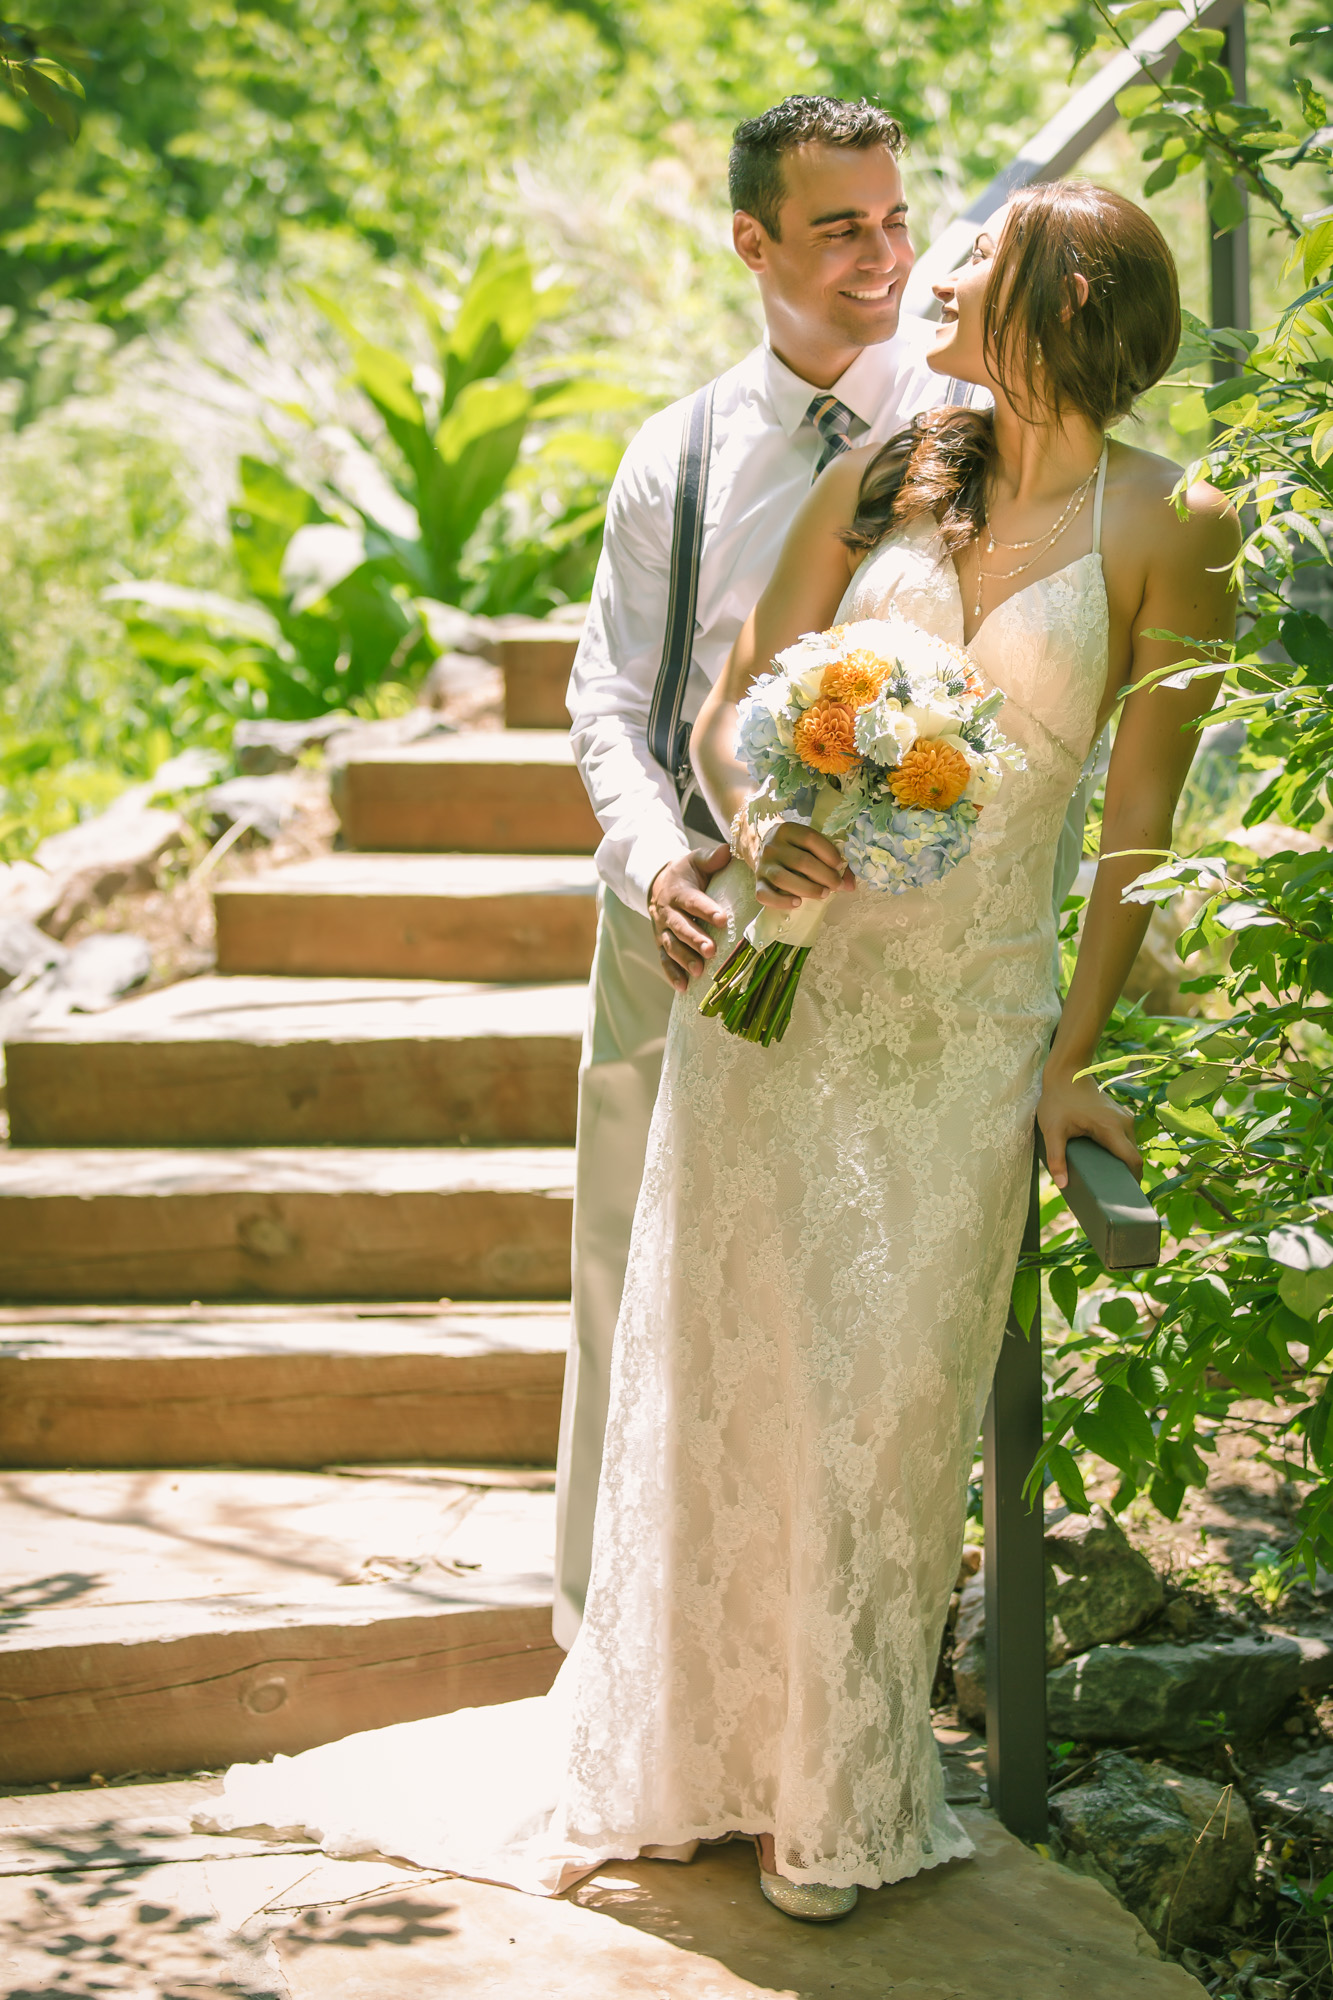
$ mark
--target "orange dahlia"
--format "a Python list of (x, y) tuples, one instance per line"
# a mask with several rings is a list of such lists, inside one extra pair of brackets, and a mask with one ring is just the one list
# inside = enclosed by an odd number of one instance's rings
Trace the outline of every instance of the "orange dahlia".
[(867, 650), (858, 650), (826, 668), (822, 677), (821, 692), (826, 699), (847, 704), (854, 710), (860, 710), (874, 701), (890, 678), (892, 667)]
[(967, 760), (957, 748), (942, 740), (917, 741), (903, 756), (899, 765), (888, 774), (888, 783), (899, 806), (944, 811), (958, 802), (969, 781), (970, 768)]
[(821, 698), (803, 713), (794, 728), (794, 746), (797, 754), (806, 765), (826, 775), (841, 776), (855, 769), (862, 762), (854, 743), (855, 714), (852, 708), (841, 702)]

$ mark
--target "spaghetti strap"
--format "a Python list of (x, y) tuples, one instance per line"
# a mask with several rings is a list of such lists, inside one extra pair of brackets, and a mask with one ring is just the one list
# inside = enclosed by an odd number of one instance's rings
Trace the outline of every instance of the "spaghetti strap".
[(1104, 443), (1098, 467), (1094, 499), (1092, 530), (1092, 553), (1101, 554), (1101, 533), (1104, 490), (1109, 451), (1109, 438)]

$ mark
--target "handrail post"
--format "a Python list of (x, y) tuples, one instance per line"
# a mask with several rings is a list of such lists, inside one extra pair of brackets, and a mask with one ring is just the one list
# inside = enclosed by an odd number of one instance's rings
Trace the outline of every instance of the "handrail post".
[[(1251, 317), (1248, 199), (1244, 187), (1238, 183), (1238, 191), (1247, 211), (1245, 219), (1229, 232), (1215, 232), (1206, 213), (1209, 237), (1211, 326), (1249, 329)], [(1230, 72), (1235, 99), (1243, 102), (1246, 92), (1246, 35), (1243, 3), (1225, 25), (1221, 64)], [(1212, 364), (1215, 382), (1239, 374), (1241, 364), (1237, 357), (1216, 356)]]
[[(987, 1770), (990, 1802), (1009, 1831), (1028, 1842), (1044, 1839), (1048, 1830), (1046, 1746), (1044, 1513), (1040, 1499), (1030, 1508), (1022, 1491), (1042, 1443), (1042, 1388), (1040, 1304), (1026, 1335), (1011, 1308), (984, 1420), (983, 1475)], [(1040, 1246), (1037, 1162), (1034, 1155), (1023, 1252), (1035, 1252)]]

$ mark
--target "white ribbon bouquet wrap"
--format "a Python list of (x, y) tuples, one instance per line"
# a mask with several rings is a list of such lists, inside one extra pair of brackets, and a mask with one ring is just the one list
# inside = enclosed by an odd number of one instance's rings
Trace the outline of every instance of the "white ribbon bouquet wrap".
[[(967, 652), (892, 615), (805, 635), (775, 658), (771, 672), (756, 679), (738, 707), (738, 752), (759, 789), (747, 808), (750, 821), (799, 818), (835, 844), (865, 888), (896, 894), (937, 880), (968, 854), (979, 813), (998, 791), (1006, 768), (1022, 768), (1023, 754), (995, 726), (1004, 695), (984, 689)], [(733, 1033), (766, 1046), (785, 1034), (802, 969), (830, 904), (814, 897), (790, 912), (763, 908), (711, 982), (700, 1009)]]

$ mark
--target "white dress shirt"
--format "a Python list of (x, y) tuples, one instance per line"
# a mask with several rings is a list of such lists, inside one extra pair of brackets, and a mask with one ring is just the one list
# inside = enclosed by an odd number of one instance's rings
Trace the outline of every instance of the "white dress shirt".
[[(628, 447), (609, 495), (605, 540), (568, 694), (574, 752), (603, 835), (595, 860), (602, 880), (627, 905), (643, 915), (656, 873), (695, 844), (683, 825), (673, 779), (651, 756), (646, 732), (666, 624), (673, 513), (683, 428), (692, 399), (687, 397), (651, 418)], [(822, 442), (806, 413), (817, 389), (794, 374), (764, 343), (717, 379), (692, 664), (682, 716), (692, 722), (772, 573), (791, 519), (811, 485)], [(950, 382), (925, 366), (934, 325), (906, 315), (893, 339), (864, 349), (831, 390), (862, 422), (855, 443), (881, 443), (917, 414), (948, 400)]]

